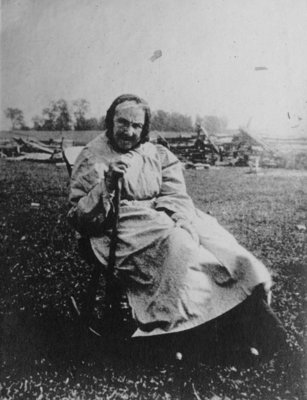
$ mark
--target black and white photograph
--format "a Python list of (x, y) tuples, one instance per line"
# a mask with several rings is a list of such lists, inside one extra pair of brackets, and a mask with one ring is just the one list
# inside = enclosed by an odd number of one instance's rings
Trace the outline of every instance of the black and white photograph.
[(307, 0), (1, 0), (0, 109), (0, 399), (7, 400), (301, 400), (307, 399), (306, 373), (307, 273)]

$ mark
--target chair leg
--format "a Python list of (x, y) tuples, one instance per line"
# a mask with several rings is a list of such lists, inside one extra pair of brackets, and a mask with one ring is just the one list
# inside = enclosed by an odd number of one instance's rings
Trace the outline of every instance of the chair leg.
[[(79, 247), (79, 251), (81, 255), (93, 268), (89, 283), (83, 300), (81, 309), (79, 310), (76, 303), (72, 297), (73, 306), (79, 317), (81, 324), (89, 328), (94, 333), (105, 338), (109, 337), (120, 336), (119, 333), (113, 333), (119, 331), (118, 326), (121, 326), (123, 316), (121, 311), (122, 291), (118, 281), (114, 278), (113, 274), (103, 274), (106, 280), (105, 299), (105, 310), (101, 322), (102, 329), (98, 329), (99, 333), (96, 330), (93, 318), (94, 309), (96, 301), (96, 295), (98, 290), (100, 278), (103, 270), (93, 251), (89, 240), (85, 238), (81, 238), (78, 243)], [(129, 329), (128, 336), (132, 332)]]
[(79, 252), (84, 260), (86, 260), (88, 264), (92, 266), (93, 268), (91, 276), (89, 283), (87, 287), (86, 293), (83, 298), (82, 305), (80, 311), (74, 304), (74, 307), (79, 313), (80, 320), (83, 325), (88, 326), (93, 316), (93, 312), (95, 304), (97, 291), (98, 290), (99, 280), (102, 272), (102, 268), (93, 252), (89, 239), (81, 237), (78, 241)]
[(81, 318), (84, 323), (88, 325), (90, 322), (93, 316), (93, 312), (99, 283), (99, 279), (101, 275), (101, 268), (97, 263), (94, 267), (87, 290), (86, 294), (86, 298), (83, 304), (81, 311)]

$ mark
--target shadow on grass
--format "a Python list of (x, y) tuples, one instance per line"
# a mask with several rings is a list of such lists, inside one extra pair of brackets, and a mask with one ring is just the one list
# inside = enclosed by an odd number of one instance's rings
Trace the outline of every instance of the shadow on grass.
[(214, 337), (199, 338), (194, 335), (190, 339), (188, 334), (182, 335), (164, 335), (156, 337), (147, 338), (127, 339), (123, 337), (123, 326), (100, 329), (102, 336), (98, 337), (92, 333), (77, 320), (72, 320), (49, 311), (42, 316), (38, 317), (22, 312), (1, 316), (0, 325), (2, 329), (2, 359), (6, 366), (24, 372), (43, 363), (52, 364), (58, 367), (66, 367), (79, 364), (84, 362), (100, 364), (104, 362), (113, 363), (129, 363), (133, 358), (133, 363), (143, 364), (147, 366), (164, 363), (176, 363), (176, 356), (179, 352), (192, 361), (198, 360), (202, 357), (211, 363), (220, 362), (231, 362), (232, 353), (229, 346), (225, 350), (225, 343), (221, 348), (221, 341)]
[[(278, 364), (274, 359), (274, 365), (260, 363), (242, 351), (244, 346), (237, 331), (235, 336), (218, 332), (214, 335), (196, 330), (177, 335), (165, 335), (150, 338), (122, 340), (123, 328), (119, 326), (108, 331), (105, 324), (103, 337), (97, 337), (80, 325), (79, 321), (60, 316), (52, 310), (37, 318), (25, 313), (13, 313), (2, 318), (2, 359), (3, 369), (1, 374), (5, 383), (3, 390), (7, 395), (11, 382), (18, 388), (28, 379), (36, 386), (45, 379), (52, 383), (44, 383), (44, 388), (49, 394), (65, 392), (66, 380), (74, 388), (78, 387), (85, 388), (89, 381), (93, 391), (95, 379), (100, 379), (99, 387), (105, 389), (110, 396), (113, 389), (122, 385), (132, 395), (135, 385), (139, 386), (144, 378), (148, 385), (152, 378), (160, 380), (159, 390), (174, 394), (175, 399), (179, 390), (183, 399), (194, 398), (193, 392), (195, 387), (205, 393), (216, 393), (213, 389), (218, 390), (222, 380), (226, 390), (234, 395), (238, 389), (232, 386), (240, 381), (240, 391), (252, 390), (256, 391), (260, 381), (269, 375), (270, 379), (269, 387), (280, 387), (281, 394), (290, 388), (294, 392), (302, 391), (300, 376), (302, 369), (302, 358), (290, 353)], [(178, 353), (183, 354), (183, 359), (179, 360)], [(241, 371), (246, 380), (246, 384), (243, 383)], [(278, 383), (282, 375), (282, 382)]]
[(52, 365), (58, 368), (78, 367), (82, 363), (96, 364), (102, 366), (106, 363), (116, 365), (120, 364), (128, 366), (131, 361), (136, 364), (152, 367), (166, 363), (177, 363), (181, 358), (190, 365), (200, 362), (205, 362), (209, 365), (238, 365), (245, 367), (256, 360), (246, 351), (248, 347), (238, 332), (231, 334), (231, 329), (223, 331), (214, 330), (215, 334), (207, 330), (191, 330), (177, 334), (143, 338), (127, 339), (127, 326), (116, 325), (112, 327), (105, 324), (98, 329), (102, 333), (101, 337), (94, 335), (76, 319), (74, 320), (58, 315), (52, 311), (48, 311), (43, 316), (35, 317), (24, 312), (14, 313), (1, 317), (0, 325), (2, 329), (2, 360), (8, 368), (13, 368), (21, 373), (45, 363)]

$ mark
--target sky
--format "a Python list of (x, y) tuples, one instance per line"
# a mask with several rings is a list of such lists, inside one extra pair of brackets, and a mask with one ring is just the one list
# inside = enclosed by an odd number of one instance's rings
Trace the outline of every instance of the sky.
[(134, 93), (147, 100), (152, 110), (162, 109), (169, 112), (175, 111), (192, 117), (208, 115), (226, 116), (230, 128), (247, 125), (250, 121), (250, 128), (264, 135), (287, 137), (307, 136), (307, 55), (306, 48), (307, 26), (307, 0), (48, 0), (1, 0), (1, 129), (6, 129), (10, 125), (3, 112), (7, 107), (17, 107), (23, 111), (28, 125), (32, 124), (31, 118), (42, 113), (51, 101), (63, 98), (70, 102), (83, 97), (90, 102), (91, 108), (89, 116), (99, 117), (105, 114), (106, 110), (117, 96), (124, 93)]

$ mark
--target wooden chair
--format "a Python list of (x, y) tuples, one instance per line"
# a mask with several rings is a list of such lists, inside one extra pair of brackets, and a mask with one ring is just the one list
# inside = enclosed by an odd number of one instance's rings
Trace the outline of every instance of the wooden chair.
[(85, 146), (69, 146), (71, 147), (62, 148), (62, 154), (64, 161), (65, 161), (69, 176), (70, 177), (71, 177), (72, 171), (72, 169), (76, 160), (78, 156), (81, 152), (84, 147)]

